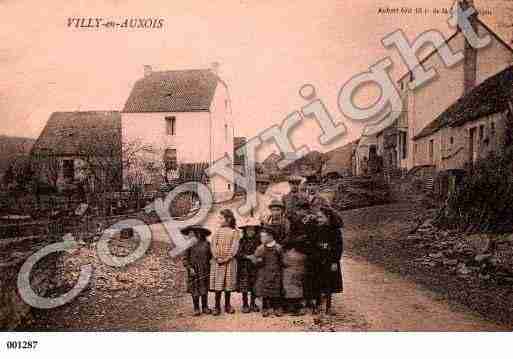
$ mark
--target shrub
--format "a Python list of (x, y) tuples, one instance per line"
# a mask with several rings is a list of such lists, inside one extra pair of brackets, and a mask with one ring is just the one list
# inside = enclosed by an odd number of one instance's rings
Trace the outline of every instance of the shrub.
[(454, 194), (448, 199), (445, 207), (442, 212), (438, 222), (443, 227), (463, 230), (471, 232), (479, 231), (486, 232), (505, 232), (513, 230), (513, 118), (508, 114), (506, 121), (506, 131), (503, 151), (497, 155), (493, 154), (476, 162), (473, 166), (467, 165), (467, 174)]
[(507, 156), (491, 156), (477, 162), (472, 168), (468, 167), (468, 174), (463, 180), (461, 185), (455, 193), (448, 199), (446, 208), (440, 223), (445, 226), (470, 231), (487, 231), (500, 232), (513, 230), (513, 161)]

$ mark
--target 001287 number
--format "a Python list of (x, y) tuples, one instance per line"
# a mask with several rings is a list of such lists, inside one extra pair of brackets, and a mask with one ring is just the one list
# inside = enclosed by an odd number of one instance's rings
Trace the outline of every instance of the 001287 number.
[(14, 350), (31, 350), (35, 349), (38, 345), (38, 341), (7, 341), (6, 345), (7, 349)]

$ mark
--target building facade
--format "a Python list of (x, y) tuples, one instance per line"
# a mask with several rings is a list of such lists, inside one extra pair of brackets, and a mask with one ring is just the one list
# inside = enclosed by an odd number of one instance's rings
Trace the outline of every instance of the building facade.
[[(151, 148), (145, 162), (154, 163), (156, 168), (162, 168), (165, 173), (163, 177), (150, 174), (144, 177), (144, 185), (156, 187), (161, 185), (160, 181), (176, 177), (182, 164), (201, 164), (210, 166), (217, 160), (227, 156), (233, 168), (234, 130), (228, 86), (218, 76), (215, 69), (173, 71), (152, 71), (150, 67), (145, 67), (145, 76), (136, 82), (122, 112), (122, 132), (123, 146), (128, 146), (134, 143), (142, 144)], [(216, 175), (207, 180), (216, 202), (232, 199), (234, 191), (234, 180)]]
[(513, 68), (509, 67), (486, 80), (476, 87), (450, 107), (425, 128), (415, 139), (419, 159), (426, 163), (432, 164), (438, 171), (444, 171), (456, 169), (462, 169), (468, 164), (472, 164), (481, 159), (485, 158), (492, 153), (499, 153), (504, 146), (507, 122), (507, 117), (511, 116), (512, 106)]
[(35, 175), (41, 185), (45, 184), (59, 191), (65, 190), (79, 184), (89, 191), (117, 191), (121, 190), (122, 163), (121, 158), (121, 114), (116, 111), (77, 111), (73, 112), (56, 112), (52, 113), (43, 130), (33, 147), (31, 153), (31, 160)]
[(477, 138), (479, 134), (475, 134), (463, 125), (442, 131), (430, 131), (436, 128), (445, 127), (447, 119), (440, 117), (443, 113), (485, 81), (509, 67), (513, 62), (513, 51), (510, 46), (500, 39), (491, 29), (475, 17), (473, 24), (479, 36), (489, 35), (492, 41), (486, 48), (476, 50), (470, 47), (461, 31), (457, 31), (447, 42), (453, 53), (461, 51), (464, 55), (464, 60), (450, 68), (446, 67), (441, 58), (434, 53), (425, 58), (422, 62), (423, 67), (436, 69), (438, 76), (426, 86), (422, 86), (414, 90), (408, 90), (408, 82), (412, 80), (411, 73), (405, 76), (398, 82), (405, 93), (407, 111), (408, 137), (408, 143), (406, 164), (407, 170), (419, 166), (433, 165), (438, 169), (447, 169), (447, 163), (457, 163), (459, 168), (463, 162), (461, 155), (455, 156), (453, 148), (458, 148), (464, 143), (469, 141), (470, 136)]

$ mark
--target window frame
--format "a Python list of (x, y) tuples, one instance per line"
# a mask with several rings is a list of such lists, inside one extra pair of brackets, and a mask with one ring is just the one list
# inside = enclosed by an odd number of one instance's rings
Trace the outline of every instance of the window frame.
[[(66, 181), (74, 181), (75, 179), (75, 163), (74, 159), (63, 159), (62, 162), (62, 178)], [(67, 165), (67, 164), (71, 164), (72, 165)]]
[(430, 163), (434, 163), (434, 139), (430, 139), (429, 142), (428, 154)]
[(176, 136), (176, 116), (167, 116), (165, 117), (166, 127), (166, 135), (171, 136)]
[(401, 142), (402, 149), (401, 154), (401, 159), (407, 159), (408, 145), (407, 137), (407, 133), (405, 131), (401, 131), (400, 134), (401, 138), (400, 142)]
[[(178, 169), (178, 160), (177, 149), (175, 148), (166, 148), (164, 151), (163, 157), (164, 167), (166, 172), (171, 171), (169, 170), (174, 170)], [(174, 154), (174, 156), (170, 156), (169, 154)]]

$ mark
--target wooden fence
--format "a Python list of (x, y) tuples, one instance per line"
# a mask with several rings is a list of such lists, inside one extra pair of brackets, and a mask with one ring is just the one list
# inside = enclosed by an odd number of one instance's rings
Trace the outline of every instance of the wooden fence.
[[(117, 192), (91, 196), (81, 200), (75, 197), (51, 196), (45, 196), (37, 199), (33, 196), (23, 196), (11, 198), (0, 195), (0, 238), (9, 238), (57, 234), (74, 231), (94, 231), (94, 223), (99, 219), (103, 220), (119, 216), (136, 215), (144, 211), (144, 208), (158, 197), (164, 198), (167, 193), (158, 192), (144, 193)], [(194, 206), (199, 205), (199, 200), (196, 194), (191, 192), (184, 192), (174, 199), (169, 209), (171, 217), (183, 217), (190, 213)], [(19, 215), (25, 218), (17, 218), (11, 215)], [(82, 214), (80, 210), (81, 205), (84, 210)]]

